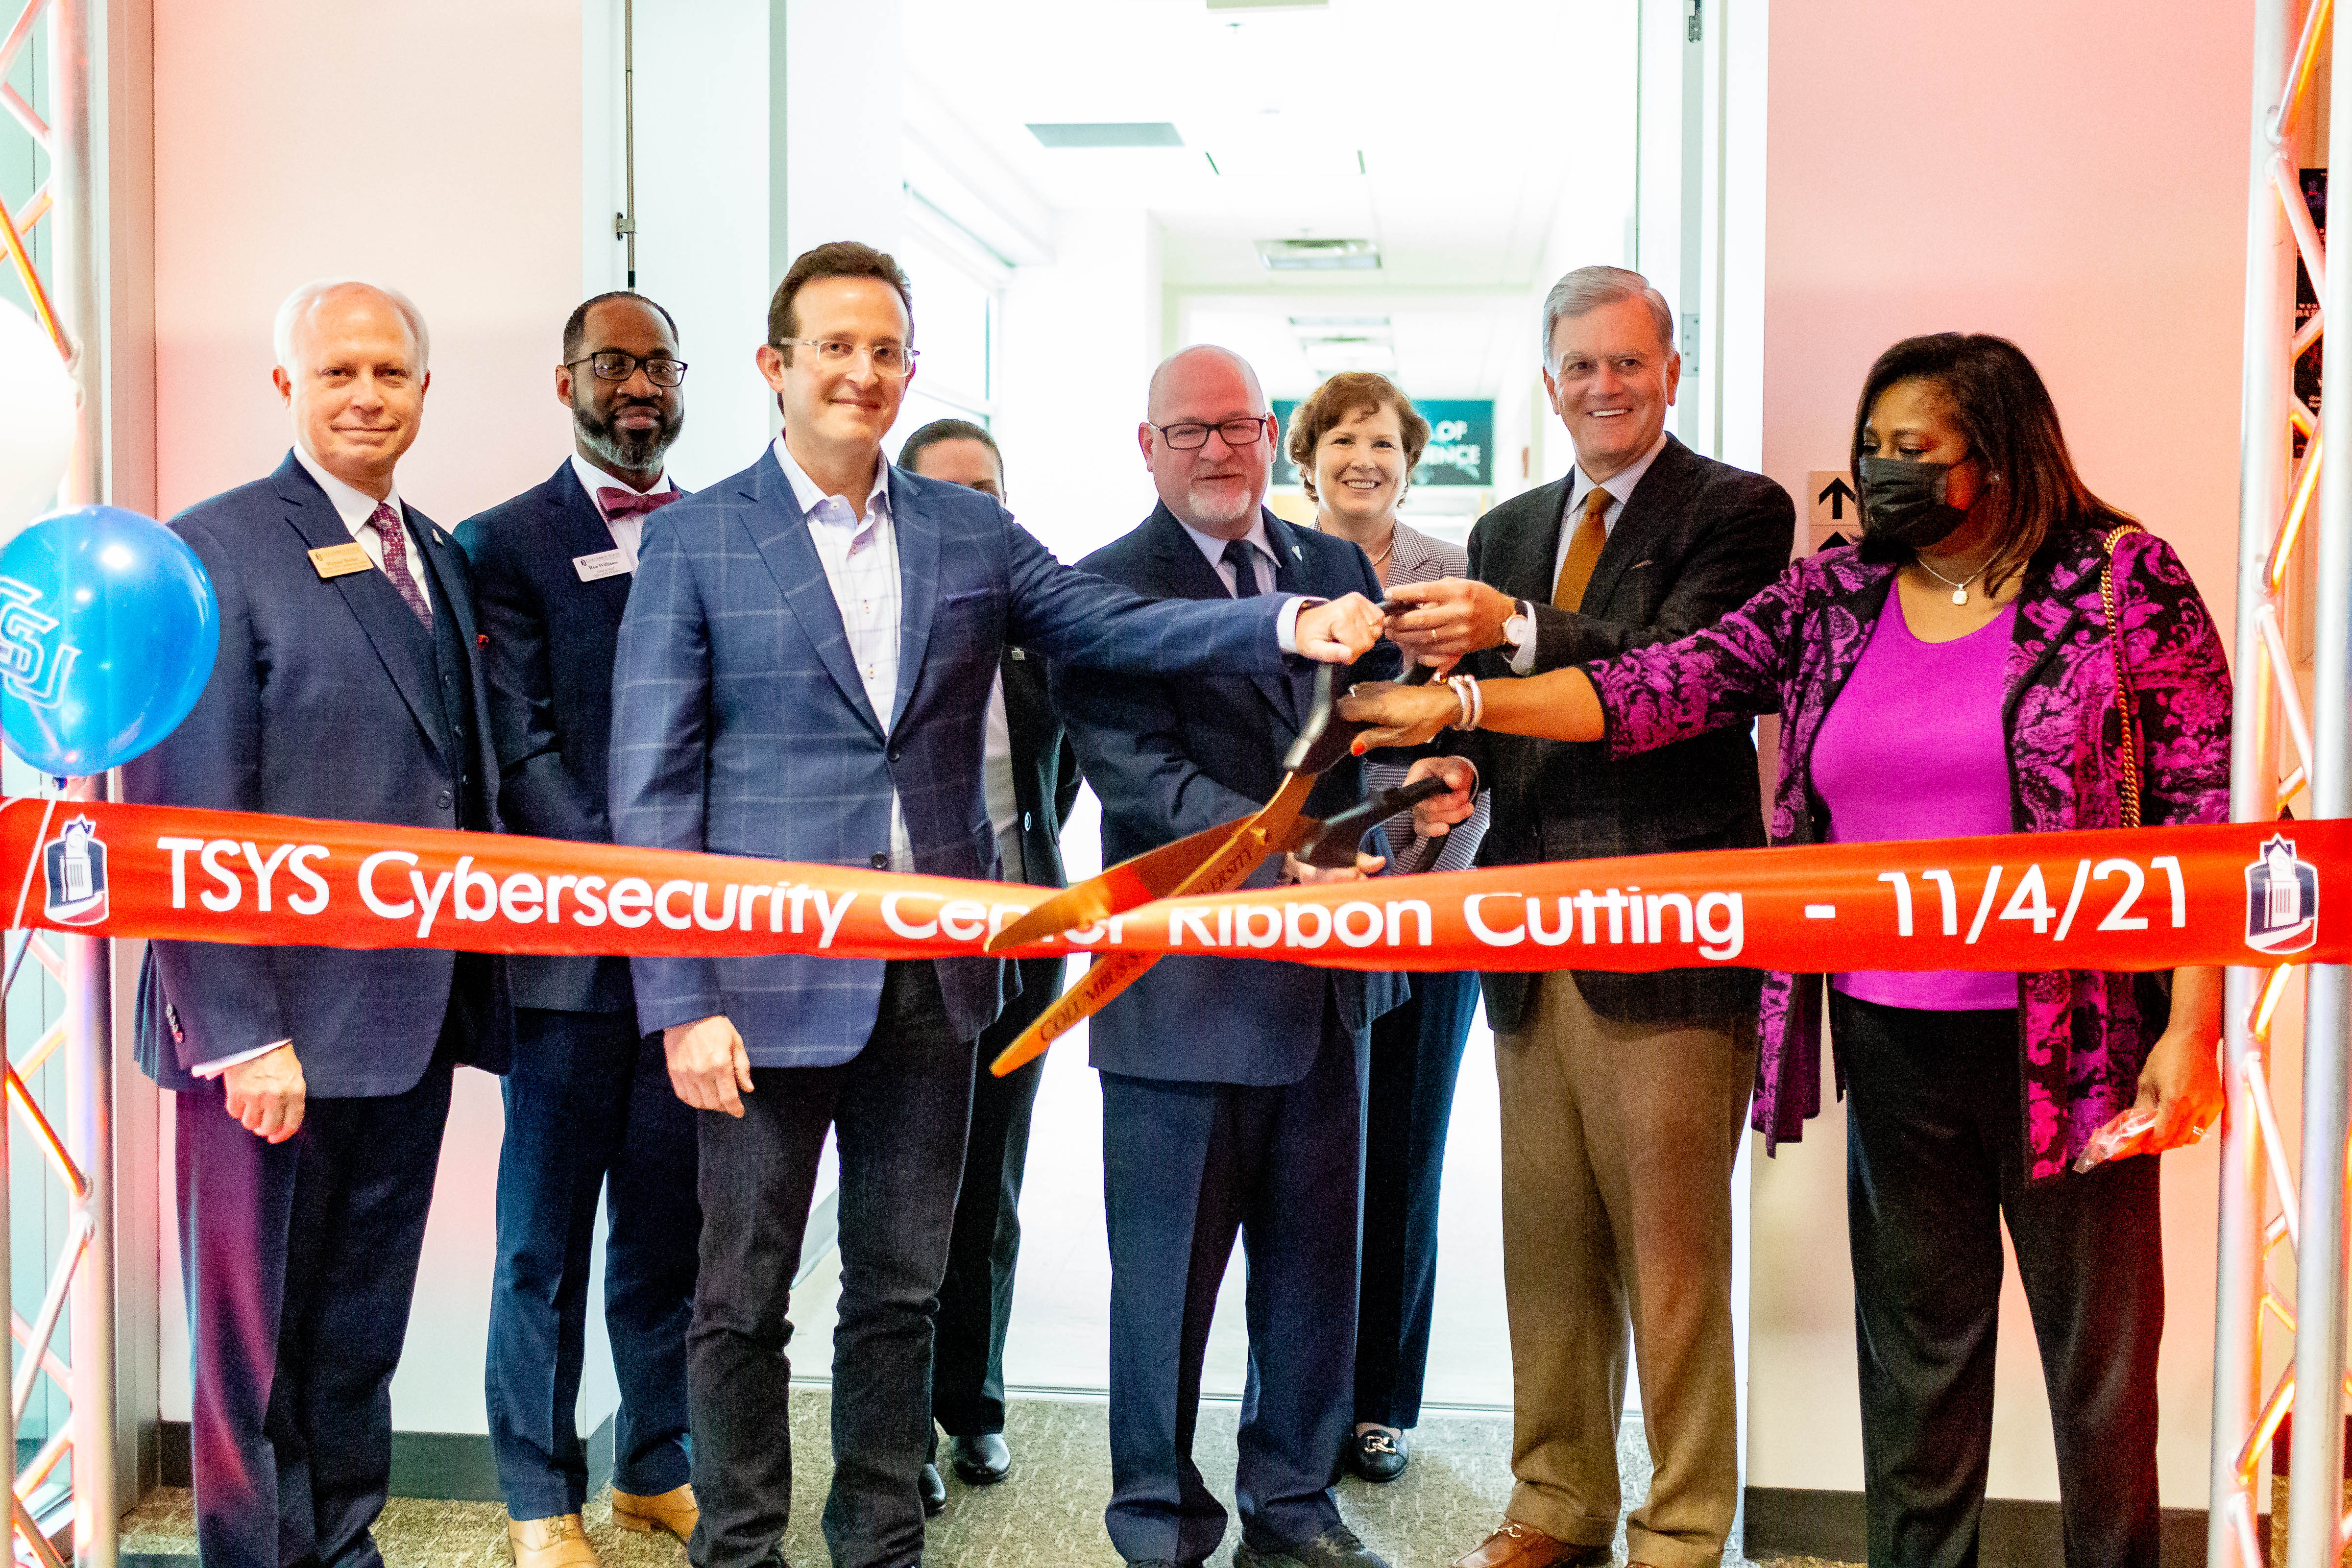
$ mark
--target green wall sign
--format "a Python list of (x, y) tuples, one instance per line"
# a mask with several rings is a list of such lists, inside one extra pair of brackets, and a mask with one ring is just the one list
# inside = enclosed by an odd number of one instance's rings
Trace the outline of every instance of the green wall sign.
[[(1420, 486), (1490, 487), (1494, 483), (1494, 405), (1492, 400), (1429, 400), (1415, 402), (1416, 410), (1432, 423), (1432, 436), (1413, 476), (1413, 483)], [(1278, 449), (1272, 482), (1276, 486), (1297, 486), (1301, 483), (1297, 468), (1287, 460), (1286, 448), (1292, 420), (1300, 400), (1276, 399), (1272, 406), (1281, 424), (1282, 449)]]

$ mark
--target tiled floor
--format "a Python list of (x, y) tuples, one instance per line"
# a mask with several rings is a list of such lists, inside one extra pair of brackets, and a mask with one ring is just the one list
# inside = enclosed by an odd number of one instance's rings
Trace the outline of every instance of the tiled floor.
[[(1102, 1528), (1101, 1510), (1109, 1490), (1105, 1406), (1098, 1399), (1028, 1399), (1013, 1402), (1008, 1433), (1017, 1458), (1013, 1477), (995, 1489), (968, 1489), (950, 1476), (950, 1508), (929, 1526), (926, 1562), (939, 1568), (1118, 1568)], [(1479, 1542), (1498, 1518), (1508, 1487), (1508, 1420), (1491, 1415), (1431, 1415), (1424, 1418), (1406, 1477), (1386, 1487), (1343, 1484), (1342, 1511), (1366, 1541), (1399, 1568), (1440, 1568)], [(393, 1501), (376, 1531), (388, 1568), (492, 1568), (506, 1562), (503, 1513), (495, 1504)], [(825, 1431), (826, 1394), (815, 1388), (795, 1391), (791, 1416), (800, 1473), (785, 1553), (800, 1568), (823, 1568), (828, 1560), (816, 1524), (829, 1469)], [(174, 1490), (153, 1497), (125, 1521), (124, 1561), (194, 1555), (188, 1493)], [(683, 1568), (684, 1550), (667, 1538), (622, 1534), (612, 1528), (608, 1505), (600, 1499), (586, 1511), (590, 1535), (610, 1568)], [(1219, 1401), (1204, 1407), (1196, 1453), (1212, 1485), (1230, 1503), (1236, 1405)], [(1648, 1463), (1636, 1434), (1622, 1453), (1626, 1492), (1636, 1499), (1647, 1489)], [(1773, 1568), (1835, 1568), (1793, 1559)], [(1220, 1568), (1230, 1561), (1229, 1545), (1212, 1561)]]

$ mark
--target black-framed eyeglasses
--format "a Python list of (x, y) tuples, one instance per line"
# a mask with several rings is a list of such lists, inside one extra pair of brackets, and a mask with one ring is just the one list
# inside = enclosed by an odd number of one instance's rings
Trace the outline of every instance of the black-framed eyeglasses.
[(1219, 433), (1229, 447), (1241, 448), (1254, 444), (1265, 434), (1267, 423), (1272, 415), (1258, 415), (1215, 423), (1182, 423), (1151, 426), (1173, 450), (1189, 451), (1204, 447), (1211, 430)]
[(582, 363), (589, 364), (596, 379), (614, 382), (626, 382), (641, 366), (653, 384), (666, 388), (680, 387), (688, 366), (685, 361), (664, 356), (641, 360), (637, 357), (622, 350), (601, 350), (583, 360), (567, 362), (566, 368), (573, 368)]
[(920, 350), (889, 342), (863, 346), (838, 340), (810, 340), (790, 339), (774, 341), (771, 347), (803, 346), (816, 349), (819, 363), (829, 369), (845, 369), (861, 350), (866, 353), (875, 374), (888, 379), (903, 379), (911, 373)]

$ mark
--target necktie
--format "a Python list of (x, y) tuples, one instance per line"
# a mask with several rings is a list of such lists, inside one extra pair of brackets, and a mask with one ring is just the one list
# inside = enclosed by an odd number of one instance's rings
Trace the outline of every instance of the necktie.
[(383, 570), (397, 591), (427, 631), (434, 625), (431, 608), (409, 565), (405, 530), (388, 505), (381, 502), (368, 519), (368, 525), (375, 529), (381, 542)]
[(1607, 538), (1603, 517), (1613, 498), (1608, 491), (1597, 486), (1588, 495), (1559, 573), (1552, 600), (1554, 607), (1571, 612), (1579, 610)]
[(1235, 579), (1234, 595), (1237, 600), (1258, 596), (1260, 592), (1252, 548), (1246, 539), (1237, 539), (1227, 542), (1222, 559), (1234, 571)]
[(603, 516), (608, 522), (620, 517), (650, 513), (681, 497), (681, 493), (674, 489), (642, 494), (624, 487), (602, 486), (596, 490), (596, 499)]

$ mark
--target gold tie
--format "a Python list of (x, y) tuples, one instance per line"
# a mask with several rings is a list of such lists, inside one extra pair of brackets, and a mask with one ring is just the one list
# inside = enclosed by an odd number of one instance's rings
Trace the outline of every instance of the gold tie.
[(1570, 612), (1579, 611), (1607, 538), (1602, 517), (1613, 498), (1608, 491), (1597, 486), (1589, 493), (1561, 565), (1551, 601), (1556, 608)]

